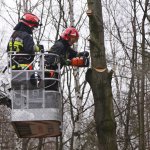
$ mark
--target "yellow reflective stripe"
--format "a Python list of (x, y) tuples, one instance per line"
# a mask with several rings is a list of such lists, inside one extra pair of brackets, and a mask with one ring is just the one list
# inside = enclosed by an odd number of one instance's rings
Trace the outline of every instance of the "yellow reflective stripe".
[(9, 48), (11, 52), (12, 50), (12, 42), (9, 42)]
[[(19, 41), (14, 41), (14, 45), (18, 46), (17, 45), (23, 46), (23, 43)], [(12, 41), (11, 42), (10, 40), (9, 45), (12, 46)]]
[(29, 65), (27, 64), (19, 64), (20, 67), (27, 67)]
[(16, 69), (16, 66), (14, 65), (10, 68), (12, 69)]
[(15, 69), (17, 68), (20, 67), (24, 68), (28, 66), (29, 68), (28, 64), (18, 64), (18, 66), (16, 65), (14, 65), (10, 68)]
[(12, 46), (14, 46), (14, 50), (15, 48), (16, 52), (19, 52), (21, 47), (23, 47), (23, 43), (19, 41), (14, 41), (14, 42), (13, 44), (11, 40), (9, 43), (10, 52), (11, 50), (12, 52)]

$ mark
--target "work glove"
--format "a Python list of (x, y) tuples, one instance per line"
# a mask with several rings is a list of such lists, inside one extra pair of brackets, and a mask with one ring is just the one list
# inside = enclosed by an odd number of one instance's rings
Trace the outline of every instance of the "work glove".
[(71, 65), (71, 60), (67, 59), (65, 62), (65, 66), (66, 64), (67, 66)]
[(88, 57), (89, 56), (89, 52), (87, 51), (83, 51), (85, 52), (79, 52), (78, 55), (80, 57)]
[(83, 57), (84, 61), (84, 66), (82, 67), (89, 67), (89, 62), (90, 64), (89, 59), (90, 58), (84, 57)]
[(42, 45), (37, 44), (39, 45), (34, 45), (34, 51), (37, 52), (43, 52), (44, 50), (44, 46)]

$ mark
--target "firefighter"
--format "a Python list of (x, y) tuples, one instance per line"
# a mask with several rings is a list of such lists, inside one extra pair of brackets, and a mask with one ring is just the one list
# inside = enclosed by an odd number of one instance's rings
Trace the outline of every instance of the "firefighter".
[(30, 54), (30, 56), (20, 55), (14, 56), (13, 60), (12, 61), (12, 69), (18, 70), (19, 69), (23, 69), (27, 67), (29, 67), (26, 69), (32, 69), (32, 67), (31, 65), (27, 65), (29, 64), (33, 61), (35, 52), (39, 52), (43, 47), (42, 45), (35, 45), (34, 40), (33, 42), (33, 38), (31, 35), (33, 34), (33, 30), (42, 24), (38, 23), (40, 22), (39, 18), (35, 15), (31, 13), (25, 13), (19, 21), (17, 25), (14, 27), (14, 31), (15, 30), (11, 36), (7, 47), (7, 51), (10, 52), (15, 52), (18, 54)]
[[(72, 45), (78, 41), (79, 35), (79, 34), (76, 28), (72, 27), (67, 27), (69, 28), (66, 28), (62, 34), (61, 33), (60, 39), (56, 41), (54, 45), (51, 47), (50, 52), (51, 53), (52, 53), (56, 54), (60, 56), (61, 66), (61, 67), (65, 65), (70, 65), (80, 67), (86, 67), (90, 64), (89, 63), (88, 59), (85, 58), (88, 58), (89, 54), (90, 53), (86, 51), (82, 52), (78, 52), (72, 48), (71, 47)], [(81, 59), (84, 57), (85, 60)]]
[[(49, 52), (49, 53), (56, 54), (59, 56), (61, 65), (61, 69), (64, 65), (68, 65), (80, 67), (88, 67), (89, 65), (89, 60), (88, 55), (89, 57), (89, 52), (85, 51), (83, 52), (79, 52), (79, 53), (72, 48), (73, 44), (77, 42), (79, 37), (79, 34), (76, 28), (72, 27), (67, 27), (61, 35), (59, 40), (57, 40), (51, 48)], [(46, 63), (47, 61), (46, 68), (47, 69), (56, 70), (57, 68), (57, 67), (54, 62), (55, 62), (55, 57), (53, 56), (48, 57), (50, 58), (46, 58)], [(58, 83), (54, 84), (54, 82), (50, 81), (48, 82), (47, 82), (44, 84), (48, 87), (48, 85), (54, 85), (50, 88), (47, 88), (52, 90), (56, 89), (57, 91), (58, 87), (57, 89)], [(57, 74), (52, 72), (46, 72), (45, 75), (46, 77), (50, 77), (57, 78)]]

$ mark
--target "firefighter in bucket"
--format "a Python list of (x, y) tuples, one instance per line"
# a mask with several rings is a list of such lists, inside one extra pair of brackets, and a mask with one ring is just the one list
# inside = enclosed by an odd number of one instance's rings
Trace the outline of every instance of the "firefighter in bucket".
[[(77, 42), (79, 37), (79, 34), (76, 28), (72, 27), (67, 27), (61, 35), (59, 40), (57, 40), (51, 48), (49, 52), (49, 53), (53, 54), (57, 54), (59, 56), (60, 60), (61, 68), (66, 65), (69, 66), (84, 67), (88, 67), (89, 65), (89, 52), (86, 51), (80, 52), (79, 53), (72, 48), (73, 44)], [(56, 70), (57, 68), (56, 63), (55, 65), (56, 59), (54, 56), (50, 56), (46, 58), (46, 69), (51, 69), (51, 71), (52, 72), (46, 72), (45, 75), (47, 77), (51, 77), (58, 78), (57, 73), (54, 73), (52, 70)], [(56, 90), (57, 90), (57, 86), (58, 84), (56, 81), (55, 85), (53, 81), (49, 81), (49, 84), (48, 82), (44, 84), (47, 84), (47, 88), (48, 86), (49, 85), (53, 85), (49, 87), (49, 89)]]
[[(11, 36), (7, 46), (7, 52), (14, 52), (19, 55), (14, 56), (13, 59), (14, 61), (11, 62), (14, 63), (10, 65), (12, 65), (12, 68), (10, 69), (16, 70), (20, 70), (25, 69), (32, 70), (32, 65), (28, 65), (33, 61), (35, 52), (38, 52), (43, 48), (42, 45), (35, 45), (34, 40), (33, 42), (33, 38), (31, 35), (33, 34), (33, 30), (39, 26), (41, 26), (39, 18), (35, 15), (31, 13), (25, 13), (19, 21), (17, 25), (14, 27), (14, 31), (15, 30)], [(29, 54), (27, 55), (20, 55), (22, 54)]]

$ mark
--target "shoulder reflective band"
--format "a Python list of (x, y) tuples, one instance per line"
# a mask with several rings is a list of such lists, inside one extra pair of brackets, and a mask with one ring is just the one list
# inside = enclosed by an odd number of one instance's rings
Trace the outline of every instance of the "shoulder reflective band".
[(10, 52), (11, 50), (12, 52), (12, 46), (14, 46), (14, 50), (15, 48), (16, 52), (20, 52), (21, 50), (22, 47), (23, 49), (23, 43), (20, 41), (14, 41), (14, 42), (13, 44), (11, 40), (9, 43)]

